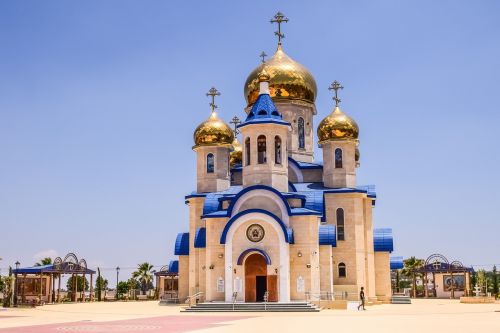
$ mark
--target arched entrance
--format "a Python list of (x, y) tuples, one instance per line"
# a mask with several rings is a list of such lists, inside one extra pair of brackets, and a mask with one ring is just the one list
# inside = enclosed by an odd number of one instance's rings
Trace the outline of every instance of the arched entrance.
[(268, 292), (268, 301), (277, 301), (277, 275), (267, 275), (267, 265), (266, 258), (260, 253), (252, 253), (245, 259), (245, 302), (263, 302), (265, 293)]

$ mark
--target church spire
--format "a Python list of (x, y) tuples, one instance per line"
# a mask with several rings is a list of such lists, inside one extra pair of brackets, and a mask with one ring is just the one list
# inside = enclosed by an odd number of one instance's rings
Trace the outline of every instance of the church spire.
[(275, 34), (278, 38), (278, 49), (281, 49), (282, 42), (281, 41), (285, 36), (281, 31), (281, 25), (284, 21), (286, 24), (289, 20), (288, 18), (284, 16), (284, 14), (278, 11), (275, 15), (274, 18), (270, 20), (270, 24), (277, 23), (278, 29), (279, 30), (275, 31)]

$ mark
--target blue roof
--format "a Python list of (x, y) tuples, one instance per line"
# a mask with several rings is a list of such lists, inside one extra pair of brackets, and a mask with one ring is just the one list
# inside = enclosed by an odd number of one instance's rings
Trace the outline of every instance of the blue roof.
[(249, 124), (254, 123), (273, 123), (285, 125), (290, 126), (290, 123), (283, 120), (281, 115), (271, 98), (269, 94), (260, 94), (256, 101), (253, 105), (251, 110), (248, 114), (246, 120), (241, 124), (237, 127), (242, 127)]
[(323, 167), (324, 166), (320, 163), (313, 163), (297, 161), (294, 159), (290, 157), (288, 157), (289, 162), (293, 163), (294, 164), (300, 169), (322, 169)]
[(393, 250), (393, 242), (392, 229), (390, 228), (380, 228), (378, 229), (374, 229), (373, 231), (374, 245), (374, 251), (379, 252), (392, 252)]
[(177, 236), (175, 244), (175, 249), (174, 254), (177, 255), (189, 255), (189, 233), (179, 233)]
[(57, 266), (54, 264), (27, 267), (15, 269), (13, 271), (14, 274), (34, 274), (47, 273), (68, 272), (81, 273), (85, 272), (85, 274), (92, 274), (96, 273), (95, 271), (84, 267), (74, 263), (72, 268), (69, 268), (69, 263), (64, 262)]
[(391, 256), (390, 259), (390, 269), (392, 270), (397, 269), (401, 269), (404, 267), (403, 258), (402, 256)]
[(202, 227), (197, 229), (195, 234), (194, 245), (195, 248), (205, 248), (206, 246), (206, 228)]
[(336, 227), (333, 225), (320, 225), (318, 231), (319, 241), (319, 245), (331, 245), (332, 247), (336, 247)]
[(173, 273), (178, 273), (179, 271), (179, 261), (177, 260), (173, 260), (169, 262), (168, 268), (168, 272)]

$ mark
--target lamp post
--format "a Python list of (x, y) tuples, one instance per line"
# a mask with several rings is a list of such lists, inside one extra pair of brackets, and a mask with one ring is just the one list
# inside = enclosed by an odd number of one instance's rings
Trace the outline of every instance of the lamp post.
[(117, 277), (116, 280), (116, 293), (115, 297), (117, 301), (118, 299), (118, 290), (119, 274), (120, 268), (118, 265), (116, 268)]
[(14, 284), (13, 301), (14, 307), (17, 307), (18, 303), (17, 295), (18, 283), (17, 274), (18, 276), (18, 270), (20, 266), (20, 262), (18, 261), (15, 262), (16, 271), (14, 275), (15, 281), (14, 279)]

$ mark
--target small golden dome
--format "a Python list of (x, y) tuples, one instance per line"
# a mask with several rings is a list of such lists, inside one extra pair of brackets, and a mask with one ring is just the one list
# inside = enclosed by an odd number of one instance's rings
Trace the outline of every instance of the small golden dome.
[(322, 120), (319, 125), (317, 131), (318, 138), (320, 144), (325, 141), (332, 140), (357, 140), (359, 135), (359, 129), (357, 123), (351, 118), (342, 112), (338, 106), (336, 106), (333, 112)]
[(241, 165), (242, 163), (242, 147), (240, 143), (236, 137), (235, 137), (232, 143), (233, 150), (230, 153), (230, 166), (232, 167), (239, 164)]
[(230, 127), (222, 120), (217, 117), (216, 112), (212, 112), (209, 118), (198, 126), (194, 132), (193, 136), (195, 145), (194, 148), (201, 146), (226, 145), (230, 145), (234, 139), (234, 134)]
[(260, 74), (264, 68), (270, 78), (269, 82), (270, 96), (274, 99), (284, 99), (303, 100), (314, 103), (317, 92), (317, 88), (315, 80), (311, 73), (303, 66), (292, 59), (283, 52), (281, 45), (279, 45), (277, 50), (273, 57), (261, 64), (252, 71), (245, 82), (244, 93), (248, 106), (252, 105), (258, 97), (259, 93), (259, 82)]

